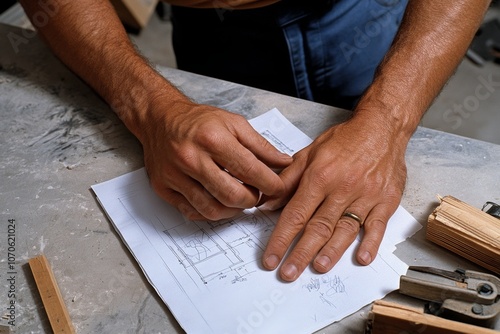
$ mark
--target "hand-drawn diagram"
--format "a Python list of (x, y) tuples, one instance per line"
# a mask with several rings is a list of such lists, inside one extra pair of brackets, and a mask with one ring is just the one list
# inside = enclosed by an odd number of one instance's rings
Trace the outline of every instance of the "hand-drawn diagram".
[(332, 307), (337, 308), (335, 301), (335, 296), (338, 294), (347, 294), (346, 287), (343, 280), (337, 275), (331, 276), (333, 275), (325, 274), (321, 276), (316, 278), (310, 278), (310, 280), (307, 284), (303, 284), (301, 287), (311, 293), (317, 293), (321, 301), (325, 304)]
[[(280, 280), (277, 271), (264, 270), (260, 265), (262, 253), (266, 246), (274, 225), (278, 221), (280, 213), (251, 209), (234, 218), (215, 222), (196, 222), (185, 220), (177, 210), (163, 201), (152, 189), (145, 168), (92, 187), (99, 200), (120, 236), (140, 265), (145, 274), (186, 332), (209, 333), (226, 333), (313, 332), (356, 311), (362, 306), (398, 288), (400, 275), (405, 273), (408, 266), (393, 254), (395, 244), (402, 241), (417, 231), (420, 226), (404, 209), (398, 210), (390, 222), (378, 255), (369, 266), (359, 266), (353, 260), (357, 244), (353, 243), (332, 271), (326, 274), (319, 274), (307, 268), (294, 283), (285, 283)], [(310, 143), (310, 139), (290, 124), (275, 109), (272, 114), (266, 113), (266, 118), (255, 119), (251, 124), (261, 133), (268, 129), (266, 135), (273, 142), (281, 142), (280, 150), (288, 152), (298, 151)]]
[(259, 260), (274, 226), (273, 221), (262, 212), (256, 209), (252, 212), (248, 211), (235, 218), (212, 222), (198, 222), (188, 221), (183, 224), (162, 231), (168, 238), (168, 246), (178, 259), (180, 263), (190, 275), (197, 274), (205, 285), (214, 280), (230, 280), (233, 284), (238, 282), (245, 281), (251, 273), (255, 271), (255, 262)]

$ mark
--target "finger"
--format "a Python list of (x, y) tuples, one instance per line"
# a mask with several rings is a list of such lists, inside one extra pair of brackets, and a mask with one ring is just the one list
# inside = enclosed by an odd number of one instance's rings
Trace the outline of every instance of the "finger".
[(202, 173), (200, 174), (208, 176), (201, 181), (204, 188), (223, 205), (232, 208), (239, 208), (241, 209), (254, 207), (258, 201), (260, 195), (259, 190), (251, 186), (244, 184), (227, 172), (215, 164), (210, 159), (206, 159), (206, 161), (201, 163)]
[(232, 117), (232, 123), (227, 125), (233, 130), (233, 136), (227, 136), (219, 139), (225, 142), (222, 146), (215, 137), (214, 143), (209, 143), (210, 149), (214, 154), (212, 157), (216, 162), (228, 170), (234, 176), (245, 183), (258, 189), (263, 193), (269, 195), (279, 194), (283, 191), (284, 187), (283, 183), (271, 168), (275, 168), (282, 169), (289, 165), (293, 160), (290, 156), (279, 151), (257, 132), (251, 126), (242, 116)]
[[(257, 203), (259, 196), (258, 190), (244, 185), (221, 168), (218, 163), (214, 162), (209, 152), (219, 147), (224, 140), (236, 140), (231, 136), (225, 139), (217, 136), (207, 136), (204, 144), (207, 145), (206, 151), (202, 153), (198, 152), (191, 147), (185, 147), (176, 161), (177, 166), (177, 170), (170, 171), (170, 174), (166, 174), (172, 183), (174, 189), (187, 197), (190, 203), (198, 209), (198, 205), (194, 203), (195, 196), (199, 190), (206, 191), (220, 203), (228, 208), (251, 208)], [(190, 176), (190, 182), (195, 180), (200, 184), (192, 189), (192, 184), (188, 182), (186, 176)], [(247, 151), (243, 146), (239, 145), (241, 149)], [(270, 171), (275, 177), (279, 180), (278, 176)], [(208, 148), (211, 141), (213, 148)], [(200, 206), (204, 202), (199, 202)], [(186, 195), (190, 192), (191, 196)]]
[(262, 196), (257, 206), (263, 210), (276, 210), (284, 206), (290, 200), (297, 188), (305, 168), (305, 159), (297, 159), (289, 166), (282, 171), (279, 175), (285, 186), (285, 190), (282, 195), (278, 196)]
[[(339, 211), (335, 210), (334, 214), (337, 220), (335, 223), (334, 231), (329, 239), (321, 249), (315, 258), (313, 264), (314, 269), (322, 274), (332, 269), (335, 264), (340, 260), (342, 256), (355, 240), (364, 222), (364, 218), (369, 212), (373, 204), (357, 200), (354, 202), (345, 209), (343, 209), (343, 206), (338, 207)], [(352, 215), (347, 215), (344, 213), (349, 213)]]
[(292, 163), (293, 160), (291, 156), (281, 152), (260, 134), (244, 119), (244, 124), (241, 125), (236, 129), (237, 137), (240, 143), (250, 150), (256, 157), (267, 165), (274, 168), (284, 168)]
[[(190, 219), (195, 220), (203, 219), (216, 220), (233, 217), (241, 212), (241, 208), (230, 208), (223, 205), (217, 200), (204, 188), (199, 183), (187, 176), (176, 173), (171, 173), (172, 184), (167, 185), (162, 181), (157, 181), (157, 179), (152, 179), (151, 184), (156, 193), (165, 200), (176, 207), (185, 215)], [(202, 217), (197, 216), (196, 213), (190, 212), (191, 207)]]
[(277, 267), (295, 238), (302, 230), (314, 212), (314, 208), (317, 208), (324, 198), (320, 195), (311, 195), (319, 193), (310, 190), (311, 183), (305, 181), (301, 191), (296, 192), (288, 204), (282, 212), (268, 242), (266, 249), (263, 255), (263, 265), (266, 269), (273, 270)]
[(297, 243), (293, 248), (290, 254), (284, 261), (280, 269), (280, 277), (286, 281), (295, 281), (313, 259), (321, 248), (326, 244), (333, 234), (339, 214), (332, 203), (325, 201), (311, 218), (305, 227), (302, 235)]
[(207, 219), (199, 213), (186, 199), (186, 198), (179, 193), (170, 189), (166, 189), (159, 194), (161, 198), (179, 210), (183, 216), (190, 220), (202, 220)]
[(380, 204), (374, 207), (366, 219), (363, 227), (365, 231), (361, 243), (357, 252), (357, 261), (363, 265), (369, 265), (375, 258), (383, 238), (387, 225), (388, 221), (397, 208), (398, 207), (391, 204), (384, 204)]
[(197, 182), (193, 180), (186, 182), (186, 187), (183, 187), (181, 192), (189, 202), (195, 209), (197, 211), (207, 219), (213, 221), (232, 217), (240, 213), (243, 210), (240, 208), (228, 207), (222, 204), (208, 191)]
[(235, 138), (228, 138), (227, 143), (222, 149), (216, 152), (213, 157), (214, 161), (228, 170), (230, 174), (237, 178), (246, 184), (250, 185), (260, 190), (263, 194), (272, 195), (284, 192), (284, 184), (277, 174), (261, 161), (250, 151), (239, 143)]

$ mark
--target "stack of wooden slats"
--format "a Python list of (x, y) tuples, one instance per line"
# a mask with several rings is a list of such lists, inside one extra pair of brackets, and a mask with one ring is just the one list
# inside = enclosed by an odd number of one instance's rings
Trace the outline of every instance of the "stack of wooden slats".
[(500, 275), (500, 220), (478, 209), (451, 196), (447, 196), (439, 199), (442, 201), (429, 217), (428, 222), (426, 235), (427, 239), (456, 253)]
[(423, 313), (423, 309), (421, 310), (414, 308), (381, 300), (374, 302), (369, 318), (365, 333), (374, 334), (399, 334), (403, 333), (414, 334), (492, 334), (499, 333), (492, 329), (485, 328), (442, 318), (429, 314)]

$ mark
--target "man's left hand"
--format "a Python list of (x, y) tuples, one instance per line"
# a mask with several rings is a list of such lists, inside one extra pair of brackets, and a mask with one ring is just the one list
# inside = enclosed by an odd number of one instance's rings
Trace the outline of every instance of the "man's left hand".
[(268, 198), (263, 205), (263, 209), (276, 209), (288, 202), (284, 208), (273, 232), (263, 256), (263, 266), (270, 270), (276, 269), (295, 239), (303, 232), (298, 241), (280, 267), (280, 277), (286, 281), (295, 281), (311, 262), (315, 270), (321, 273), (327, 272), (333, 267), (356, 238), (362, 227), (366, 229), (357, 253), (357, 261), (364, 266), (370, 264), (376, 255), (384, 234), (388, 221), (400, 203), (406, 179), (406, 167), (404, 157), (407, 143), (393, 140), (384, 124), (377, 124), (372, 120), (360, 117), (355, 117), (348, 121), (330, 128), (317, 138), (312, 144), (296, 154), (293, 163), (280, 174), (287, 188), (287, 195), (277, 198)]

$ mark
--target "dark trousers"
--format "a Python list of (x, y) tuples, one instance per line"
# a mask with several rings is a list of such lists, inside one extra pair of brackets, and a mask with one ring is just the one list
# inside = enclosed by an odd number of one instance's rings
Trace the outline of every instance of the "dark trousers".
[(196, 9), (172, 6), (173, 44), (179, 69), (301, 98), (349, 109), (354, 107), (360, 96), (373, 80), (374, 72), (389, 48), (397, 31), (408, 0), (339, 0), (335, 1), (319, 0), (283, 0), (274, 5), (250, 10), (234, 10), (230, 8), (212, 9)]

